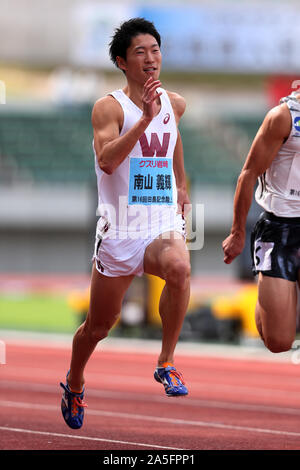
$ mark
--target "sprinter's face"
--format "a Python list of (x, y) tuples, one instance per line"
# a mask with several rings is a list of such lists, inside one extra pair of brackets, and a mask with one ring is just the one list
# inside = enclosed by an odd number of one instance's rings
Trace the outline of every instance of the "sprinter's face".
[(126, 59), (119, 57), (117, 59), (119, 67), (120, 68), (125, 71), (127, 79), (132, 79), (141, 83), (145, 83), (151, 75), (155, 81), (159, 78), (161, 67), (161, 52), (158, 44), (155, 38), (149, 34), (140, 34), (133, 38), (130, 46), (127, 50)]

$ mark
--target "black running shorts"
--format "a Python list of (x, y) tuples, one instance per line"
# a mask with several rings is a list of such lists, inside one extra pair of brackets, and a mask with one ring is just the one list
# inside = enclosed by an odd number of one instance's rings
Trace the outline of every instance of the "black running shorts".
[(261, 272), (267, 276), (286, 279), (294, 282), (298, 280), (298, 272), (300, 268), (300, 218), (296, 218), (278, 217), (271, 213), (263, 211), (252, 232), (251, 241), (252, 270), (255, 275)]

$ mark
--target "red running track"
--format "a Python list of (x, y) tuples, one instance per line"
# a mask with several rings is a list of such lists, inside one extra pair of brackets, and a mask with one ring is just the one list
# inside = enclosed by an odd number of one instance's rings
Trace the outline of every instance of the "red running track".
[(6, 343), (6, 365), (0, 365), (0, 450), (226, 450), (275, 450), (300, 449), (300, 366), (295, 365), (289, 360), (273, 360), (224, 355), (220, 357), (203, 352), (205, 348), (200, 343), (194, 351), (184, 352), (184, 346), (176, 356), (176, 366), (183, 374), (190, 392), (187, 398), (167, 398), (162, 386), (153, 380), (153, 373), (159, 346), (155, 352), (144, 343), (138, 347), (128, 339), (128, 347), (123, 347), (113, 341), (97, 348), (86, 369), (86, 400), (88, 404), (84, 425), (81, 430), (72, 430), (65, 425), (60, 412), (61, 389), (58, 382), (64, 381), (70, 358), (70, 343), (40, 342), (25, 342), (9, 339)]

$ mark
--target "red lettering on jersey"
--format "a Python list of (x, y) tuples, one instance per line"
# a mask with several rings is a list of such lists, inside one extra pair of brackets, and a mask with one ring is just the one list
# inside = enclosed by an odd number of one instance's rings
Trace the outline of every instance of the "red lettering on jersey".
[(168, 149), (170, 138), (170, 133), (165, 133), (163, 134), (163, 138), (162, 145), (160, 142), (157, 133), (151, 133), (151, 139), (150, 146), (145, 133), (143, 133), (139, 140), (141, 146), (143, 157), (153, 157), (156, 152), (156, 157), (166, 157)]

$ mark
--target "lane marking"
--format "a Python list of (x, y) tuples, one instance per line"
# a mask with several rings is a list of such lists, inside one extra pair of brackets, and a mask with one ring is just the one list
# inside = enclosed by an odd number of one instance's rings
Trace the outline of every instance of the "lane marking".
[(148, 444), (125, 441), (108, 439), (92, 437), (66, 434), (62, 433), (58, 433), (41, 431), (25, 429), (17, 428), (12, 428), (4, 426), (0, 426), (0, 430), (13, 432), (30, 434), (47, 436), (54, 437), (67, 438), (92, 441), (114, 443), (118, 444), (131, 445), (142, 447), (146, 447), (158, 449), (173, 450), (186, 450), (181, 448), (182, 449), (171, 447), (152, 445)]
[[(187, 426), (214, 428), (259, 433), (284, 436), (300, 437), (300, 432), (296, 432), (290, 431), (269, 429), (228, 424), (215, 422), (197, 421), (172, 418), (157, 417), (137, 414), (114, 412), (99, 410), (89, 410), (89, 415), (100, 416), (105, 416), (135, 420), (163, 423), (168, 424), (175, 424)], [(52, 405), (43, 405), (28, 403), (8, 401), (0, 401), (0, 406), (20, 408), (36, 409), (50, 411), (59, 411), (59, 407)]]

